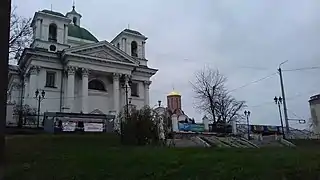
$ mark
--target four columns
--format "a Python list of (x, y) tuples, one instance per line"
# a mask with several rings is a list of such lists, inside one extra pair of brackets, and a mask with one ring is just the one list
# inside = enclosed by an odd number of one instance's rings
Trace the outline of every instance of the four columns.
[[(69, 113), (74, 111), (74, 101), (75, 97), (74, 93), (75, 89), (75, 74), (76, 68), (71, 66), (70, 65), (67, 69), (68, 74), (67, 87), (67, 105), (69, 109)], [(120, 99), (126, 100), (125, 99), (125, 97), (121, 98), (120, 97), (121, 88), (120, 85), (120, 74), (114, 72), (113, 77), (113, 108), (117, 115), (118, 114), (120, 110)], [(88, 101), (88, 80), (89, 70), (85, 68), (81, 68), (82, 76), (82, 95), (81, 93), (82, 102), (81, 111), (84, 113), (88, 113), (88, 109), (87, 105)], [(144, 105), (149, 105), (149, 87), (151, 83), (151, 81), (144, 81), (144, 99), (145, 97)], [(125, 84), (128, 88), (128, 98), (132, 97), (131, 96), (131, 89), (128, 82), (129, 82), (130, 75), (125, 75)], [(32, 82), (31, 73), (30, 75), (30, 85), (32, 85), (31, 80)]]

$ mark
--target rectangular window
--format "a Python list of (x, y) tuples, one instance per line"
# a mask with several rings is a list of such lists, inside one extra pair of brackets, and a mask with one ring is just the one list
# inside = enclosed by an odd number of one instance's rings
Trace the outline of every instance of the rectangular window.
[(46, 78), (46, 87), (55, 87), (55, 80), (56, 72), (53, 72), (47, 71)]
[(139, 83), (132, 83), (131, 88), (131, 96), (138, 97), (139, 97), (139, 88), (137, 87), (139, 87), (138, 84)]

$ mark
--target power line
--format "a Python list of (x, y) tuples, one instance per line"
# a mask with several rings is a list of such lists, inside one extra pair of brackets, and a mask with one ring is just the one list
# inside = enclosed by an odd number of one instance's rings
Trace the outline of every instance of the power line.
[(305, 119), (301, 117), (297, 115), (297, 114), (292, 111), (288, 109), (287, 109), (292, 115), (301, 120), (303, 120)]
[(306, 67), (304, 68), (298, 68), (294, 69), (282, 70), (283, 71), (298, 71), (309, 70), (320, 69), (320, 67)]
[[(292, 96), (286, 99), (289, 101), (293, 100), (303, 95), (309, 94), (315, 91), (319, 91), (317, 90), (313, 90), (311, 91), (310, 91), (303, 93), (298, 94), (294, 96)], [(264, 102), (256, 105), (250, 106), (247, 107), (253, 108), (260, 107), (268, 104), (275, 103), (272, 101), (266, 101), (268, 102)]]
[(241, 89), (255, 83), (262, 81), (271, 77), (275, 75), (276, 73), (277, 75), (276, 71), (275, 73), (273, 73), (269, 75), (259, 79), (253, 81), (243, 85), (237, 88), (233, 89), (228, 92), (230, 92), (237, 91), (235, 90)]

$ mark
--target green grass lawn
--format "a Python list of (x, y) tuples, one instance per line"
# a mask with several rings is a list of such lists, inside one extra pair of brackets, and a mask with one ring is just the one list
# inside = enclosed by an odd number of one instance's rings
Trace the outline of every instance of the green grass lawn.
[(137, 179), (200, 179), (198, 180), (209, 179), (215, 180), (224, 179), (228, 180), (235, 179), (273, 179), (271, 180), (284, 179), (292, 180), (299, 179), (307, 180), (320, 178), (320, 153), (319, 149), (306, 148), (298, 148), (294, 149), (284, 148), (252, 149), (228, 149), (200, 148), (175, 148), (133, 147), (119, 146), (119, 141), (116, 137), (108, 135), (40, 135), (36, 136), (30, 136), (7, 138), (7, 161), (6, 180), (47, 180), (52, 179), (59, 180), (64, 179), (68, 180), (75, 179), (79, 180), (112, 179), (122, 179), (126, 180)]

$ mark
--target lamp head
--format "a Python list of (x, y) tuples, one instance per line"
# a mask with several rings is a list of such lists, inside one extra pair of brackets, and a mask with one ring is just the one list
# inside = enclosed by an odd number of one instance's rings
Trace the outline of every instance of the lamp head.
[(42, 90), (41, 94), (44, 99), (45, 96), (45, 92), (46, 91)]
[(39, 92), (38, 88), (35, 92), (35, 96), (38, 97), (39, 93)]
[(128, 80), (128, 84), (130, 88), (132, 86), (132, 82), (131, 78)]

